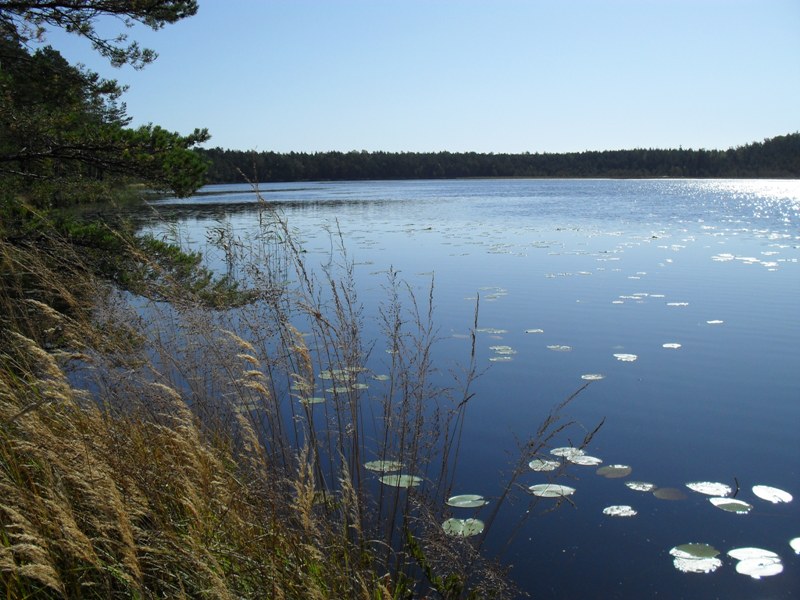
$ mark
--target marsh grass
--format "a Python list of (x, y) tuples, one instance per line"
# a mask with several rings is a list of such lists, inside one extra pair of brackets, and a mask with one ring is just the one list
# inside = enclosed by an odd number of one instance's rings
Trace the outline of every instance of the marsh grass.
[[(208, 301), (215, 288), (206, 273), (203, 286), (186, 285), (188, 272), (170, 267), (178, 255), (169, 253), (167, 266), (134, 244), (124, 248), (157, 285), (149, 296), (123, 291), (94, 277), (73, 244), (52, 235), (45, 246), (0, 242), (2, 329), (0, 363), (0, 584), (8, 597), (411, 598), (433, 593), (445, 598), (509, 597), (513, 592), (502, 567), (487, 558), (482, 548), (490, 527), (475, 540), (444, 535), (441, 523), (456, 475), (462, 428), (472, 397), (471, 386), (478, 373), (475, 361), (476, 305), (471, 346), (457, 375), (437, 371), (434, 280), (421, 299), (392, 269), (385, 275), (385, 300), (377, 310), (382, 339), (365, 339), (365, 311), (357, 296), (353, 266), (339, 231), (331, 230), (332, 252), (323, 266), (310, 265), (296, 234), (277, 209), (262, 200), (258, 204), (258, 234), (243, 240), (224, 222), (210, 232), (209, 240), (225, 254), (221, 302)], [(570, 397), (547, 416), (534, 438), (521, 444), (521, 457), (500, 497), (494, 499), (489, 525), (519, 488), (517, 481), (528, 461), (570, 424), (560, 416)], [(422, 484), (407, 489), (383, 484), (363, 464), (375, 460), (402, 462), (402, 472), (419, 476)], [(388, 380), (375, 384), (369, 365), (385, 364)]]

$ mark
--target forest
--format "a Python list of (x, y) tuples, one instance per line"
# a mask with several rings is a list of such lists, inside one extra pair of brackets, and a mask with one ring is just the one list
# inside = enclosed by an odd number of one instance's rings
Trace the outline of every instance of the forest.
[(621, 178), (685, 177), (694, 178), (800, 178), (800, 133), (796, 132), (725, 150), (687, 149), (646, 149), (595, 151), (567, 153), (535, 153), (511, 154), (505, 153), (405, 152), (399, 153), (366, 151), (301, 153), (252, 152), (217, 148), (197, 150), (210, 161), (207, 178), (210, 183), (233, 183), (247, 180), (272, 181), (417, 179), (439, 179), (472, 177)]

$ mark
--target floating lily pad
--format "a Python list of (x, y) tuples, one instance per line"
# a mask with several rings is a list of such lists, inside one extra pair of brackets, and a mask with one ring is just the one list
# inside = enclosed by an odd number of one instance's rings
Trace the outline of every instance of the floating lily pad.
[(605, 375), (599, 374), (585, 374), (581, 376), (581, 379), (589, 381), (596, 381), (601, 380), (605, 378)]
[(672, 501), (683, 500), (687, 497), (685, 493), (677, 488), (666, 487), (664, 488), (657, 488), (652, 494), (657, 498), (663, 500), (670, 500)]
[(449, 535), (461, 537), (467, 537), (479, 534), (484, 530), (484, 523), (477, 519), (464, 519), (450, 518), (445, 521), (442, 526), (444, 531)]
[(762, 558), (752, 558), (739, 561), (736, 566), (736, 571), (741, 574), (747, 575), (755, 579), (761, 579), (762, 577), (773, 576), (779, 574), (783, 571), (783, 565), (780, 559)]
[(386, 485), (397, 487), (406, 488), (416, 486), (422, 482), (422, 478), (417, 476), (406, 474), (393, 474), (380, 477), (380, 482)]
[(706, 323), (710, 325), (719, 325), (725, 323), (723, 322), (725, 321), (716, 319), (714, 320), (707, 320)]
[(315, 397), (302, 398), (301, 397), (299, 401), (303, 404), (311, 405), (316, 404), (324, 403), (326, 401), (324, 397), (313, 396)]
[(326, 393), (335, 394), (344, 394), (348, 393), (351, 389), (348, 385), (337, 385), (330, 388), (326, 388), (325, 391)]
[(684, 558), (712, 558), (718, 556), (721, 552), (709, 544), (701, 543), (688, 543), (679, 545), (671, 549), (670, 553), (672, 556)]
[(387, 381), (390, 379), (389, 375), (383, 374), (377, 374), (372, 376), (372, 379), (378, 381)]
[(527, 334), (539, 334), (544, 333), (544, 330), (542, 329), (529, 329), (525, 330), (526, 335)]
[(531, 486), (528, 488), (531, 493), (537, 496), (550, 498), (557, 497), (563, 497), (571, 495), (577, 490), (569, 486), (557, 484), (546, 483), (544, 484), (539, 484)]
[(632, 467), (627, 465), (615, 464), (601, 467), (596, 471), (597, 474), (607, 478), (622, 478), (628, 476), (632, 471)]
[(499, 356), (490, 357), (489, 360), (491, 362), (509, 362), (513, 360), (512, 356), (501, 355)]
[(745, 514), (749, 513), (753, 506), (746, 502), (735, 499), (723, 497), (713, 497), (708, 499), (714, 506), (723, 510), (739, 514)]
[(727, 496), (732, 492), (732, 488), (724, 483), (712, 482), (691, 482), (686, 484), (686, 487), (696, 492), (712, 496)]
[(572, 350), (572, 347), (567, 345), (548, 345), (547, 348), (548, 349), (552, 351), (561, 352), (568, 352)]
[(728, 555), (739, 561), (736, 566), (736, 571), (741, 574), (747, 575), (756, 579), (763, 577), (777, 575), (783, 571), (783, 566), (780, 557), (775, 553), (771, 551), (759, 548), (746, 547), (734, 549), (728, 552)]
[(681, 544), (671, 549), (670, 553), (674, 558), (673, 562), (676, 569), (683, 572), (696, 573), (710, 573), (722, 566), (721, 560), (715, 557), (720, 553), (717, 549), (707, 544), (697, 543)]
[(551, 460), (541, 459), (534, 459), (529, 462), (529, 467), (533, 470), (539, 472), (552, 471), (556, 469), (560, 466), (560, 462)]
[(403, 463), (399, 461), (389, 460), (378, 460), (365, 463), (364, 466), (367, 470), (378, 472), (385, 472), (398, 471), (403, 468)]
[(602, 459), (595, 457), (587, 455), (574, 455), (572, 456), (568, 456), (566, 457), (568, 461), (574, 464), (584, 466), (595, 466), (603, 463)]
[(607, 507), (603, 509), (602, 513), (609, 516), (620, 517), (632, 517), (638, 515), (637, 511), (630, 506), (626, 505), (613, 505)]
[(511, 347), (506, 345), (495, 345), (488, 348), (493, 351), (499, 355), (512, 355), (518, 352)]
[(637, 360), (638, 356), (634, 354), (620, 353), (615, 353), (613, 356), (618, 360), (624, 362), (633, 362)]
[(670, 343), (666, 343), (662, 344), (662, 347), (666, 349), (678, 349), (682, 347), (681, 343), (676, 343), (672, 342)]
[(368, 384), (364, 383), (355, 383), (351, 386), (353, 390), (365, 390), (369, 388)]
[(458, 495), (450, 497), (445, 503), (451, 506), (462, 508), (475, 508), (486, 505), (487, 502), (483, 496), (472, 494), (465, 494), (463, 495)]
[(793, 498), (791, 494), (781, 489), (763, 485), (757, 485), (752, 488), (753, 493), (761, 499), (774, 503), (786, 503), (791, 502)]
[(733, 549), (727, 552), (727, 555), (736, 560), (743, 560), (755, 558), (779, 558), (778, 554), (772, 551), (755, 547), (742, 547)]
[(475, 330), (478, 333), (485, 333), (493, 335), (500, 335), (508, 333), (508, 331), (504, 329), (487, 327), (483, 328), (479, 328)]
[(584, 450), (578, 448), (572, 447), (559, 447), (551, 450), (550, 453), (553, 455), (568, 458), (576, 456), (580, 456), (585, 454)]
[(636, 491), (643, 492), (651, 492), (656, 489), (656, 485), (652, 483), (646, 482), (633, 481), (625, 482), (625, 484), (629, 489)]
[(700, 573), (704, 574), (713, 572), (722, 566), (722, 561), (717, 558), (686, 558), (674, 557), (673, 562), (676, 569), (682, 572), (691, 573)]
[(790, 540), (789, 543), (790, 546), (796, 554), (800, 554), (800, 537), (797, 537)]

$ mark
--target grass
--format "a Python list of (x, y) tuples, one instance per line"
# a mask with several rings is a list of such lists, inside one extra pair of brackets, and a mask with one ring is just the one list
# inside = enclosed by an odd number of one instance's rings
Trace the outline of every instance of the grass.
[[(386, 298), (379, 311), (382, 340), (365, 340), (363, 308), (357, 296), (352, 265), (340, 235), (333, 230), (331, 260), (323, 271), (309, 271), (302, 248), (280, 214), (263, 201), (259, 206), (259, 235), (243, 240), (223, 224), (213, 233), (214, 243), (224, 251), (226, 283), (217, 285), (195, 257), (181, 253), (163, 240), (132, 241), (104, 227), (70, 225), (67, 236), (39, 228), (35, 242), (0, 240), (0, 487), (0, 586), (6, 597), (362, 598), (367, 599), (508, 597), (515, 592), (500, 568), (481, 549), (488, 531), (476, 539), (452, 538), (441, 530), (444, 501), (452, 488), (475, 369), (475, 333), (462, 376), (445, 385), (435, 363), (434, 281), (422, 300), (391, 271), (385, 277)], [(150, 282), (132, 293), (101, 277), (75, 242), (76, 236), (101, 238)], [(516, 480), (529, 460), (566, 426), (560, 415), (571, 397), (548, 414), (535, 438), (523, 445), (520, 462), (494, 506), (489, 524), (517, 489)], [(409, 489), (380, 485), (363, 464), (372, 460), (401, 461), (405, 472), (421, 476), (423, 485)], [(370, 355), (388, 349), (388, 381), (365, 390)]]

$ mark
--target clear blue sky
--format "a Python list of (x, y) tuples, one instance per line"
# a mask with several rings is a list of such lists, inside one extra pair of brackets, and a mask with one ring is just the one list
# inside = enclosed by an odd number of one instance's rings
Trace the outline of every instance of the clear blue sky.
[(644, 147), (725, 148), (800, 130), (800, 0), (201, 0), (198, 15), (157, 32), (135, 29), (129, 35), (160, 53), (157, 61), (143, 70), (113, 69), (73, 35), (55, 34), (48, 40), (67, 57), (131, 87), (124, 97), (134, 124), (152, 122), (186, 134), (196, 127), (207, 127), (213, 136), (209, 145), (242, 150), (309, 151), (341, 150), (523, 152), (556, 152)]

